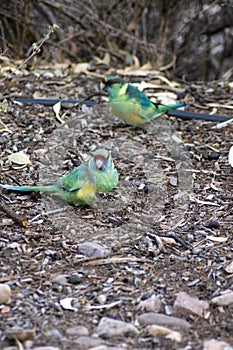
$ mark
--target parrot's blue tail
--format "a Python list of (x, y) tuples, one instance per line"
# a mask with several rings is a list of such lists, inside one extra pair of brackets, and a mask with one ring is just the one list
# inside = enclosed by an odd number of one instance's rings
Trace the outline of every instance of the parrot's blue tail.
[(57, 188), (58, 187), (54, 185), (42, 186), (20, 186), (2, 185), (0, 183), (0, 188), (2, 188), (13, 191), (28, 192), (56, 192)]

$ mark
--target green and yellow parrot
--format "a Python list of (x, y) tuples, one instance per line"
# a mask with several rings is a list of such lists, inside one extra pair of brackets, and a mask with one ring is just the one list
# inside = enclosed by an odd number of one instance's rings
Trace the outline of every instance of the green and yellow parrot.
[(122, 119), (127, 123), (132, 125), (136, 125), (143, 124), (149, 122), (170, 110), (185, 106), (185, 104), (168, 104), (170, 105), (155, 104), (142, 92), (136, 87), (130, 84), (123, 82), (118, 78), (114, 76), (105, 76), (102, 80), (101, 86), (108, 94), (109, 102), (110, 106), (110, 110), (112, 114)]
[(56, 183), (52, 185), (40, 186), (22, 186), (0, 185), (0, 187), (9, 190), (24, 192), (42, 192), (49, 193), (55, 196), (65, 199), (67, 202), (76, 206), (80, 206), (90, 204), (94, 204), (98, 201), (96, 193), (99, 192), (108, 192), (118, 185), (118, 173), (115, 167), (110, 153), (104, 149), (98, 149), (88, 161), (84, 162), (67, 174), (58, 179)]

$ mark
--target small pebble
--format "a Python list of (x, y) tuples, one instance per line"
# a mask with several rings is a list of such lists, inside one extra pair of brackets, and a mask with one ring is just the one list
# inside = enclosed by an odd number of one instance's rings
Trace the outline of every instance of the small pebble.
[(10, 287), (8, 285), (4, 284), (0, 284), (0, 305), (3, 304), (9, 304), (11, 301), (11, 296), (12, 292)]
[(216, 152), (212, 151), (214, 152), (209, 153), (208, 158), (210, 160), (217, 160), (219, 158), (220, 154), (221, 153)]
[(63, 285), (67, 284), (68, 280), (67, 281), (68, 275), (62, 274), (61, 274), (56, 276), (52, 279), (52, 283), (54, 283), (58, 284)]
[(227, 292), (221, 295), (215, 297), (211, 299), (211, 303), (214, 304), (218, 305), (219, 306), (227, 306), (231, 304), (233, 304), (233, 291), (227, 291)]
[(103, 245), (101, 245), (95, 242), (84, 242), (78, 244), (78, 248), (79, 252), (87, 257), (96, 258), (103, 258), (109, 256), (111, 253), (111, 249), (110, 249)]
[(137, 329), (133, 324), (118, 320), (107, 317), (103, 317), (100, 321), (97, 327), (96, 331), (99, 336), (107, 339), (116, 336), (130, 336), (133, 338), (139, 333)]
[(171, 176), (169, 180), (170, 185), (175, 186), (173, 187), (177, 186), (178, 182), (177, 177)]
[(66, 334), (72, 336), (88, 336), (89, 334), (89, 333), (88, 329), (84, 326), (76, 326), (69, 328), (66, 330)]
[(233, 350), (233, 347), (228, 343), (224, 341), (213, 339), (209, 339), (211, 340), (206, 340), (204, 341), (203, 350)]
[(164, 337), (168, 339), (170, 339), (177, 342), (181, 342), (182, 338), (181, 332), (175, 331), (166, 327), (161, 326), (157, 325), (150, 325), (146, 327), (144, 331), (147, 335), (157, 338), (158, 337)]
[(75, 285), (80, 283), (83, 276), (82, 274), (79, 274), (75, 275), (70, 275), (68, 278), (68, 282)]
[[(75, 345), (76, 344), (79, 345), (79, 349), (86, 349), (95, 348), (100, 348), (101, 345), (104, 345), (104, 340), (101, 339), (88, 336), (81, 336), (74, 340)], [(74, 348), (77, 349), (77, 347)]]
[(137, 307), (138, 310), (140, 310), (148, 312), (157, 312), (161, 311), (162, 307), (162, 303), (160, 299), (154, 294), (153, 293), (150, 297), (144, 300), (141, 300)]
[(101, 294), (97, 296), (97, 301), (100, 302), (98, 303), (102, 305), (106, 303), (106, 298), (107, 300), (106, 295), (102, 294)]

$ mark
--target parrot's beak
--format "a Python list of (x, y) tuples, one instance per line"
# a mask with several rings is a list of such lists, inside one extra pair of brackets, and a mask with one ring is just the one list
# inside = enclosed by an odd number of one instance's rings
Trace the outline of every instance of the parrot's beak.
[(96, 167), (98, 170), (102, 168), (103, 164), (103, 160), (98, 158), (98, 160), (97, 158), (95, 162), (96, 166)]
[(100, 88), (102, 91), (105, 87), (105, 85), (102, 81), (100, 84)]

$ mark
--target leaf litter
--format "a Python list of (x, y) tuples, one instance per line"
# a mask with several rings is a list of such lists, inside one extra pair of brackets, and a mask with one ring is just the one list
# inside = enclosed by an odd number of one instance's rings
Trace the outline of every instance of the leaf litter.
[[(172, 307), (178, 293), (182, 292), (210, 303), (212, 299), (222, 295), (225, 290), (232, 291), (232, 277), (225, 270), (232, 260), (232, 169), (230, 165), (229, 150), (232, 145), (232, 123), (221, 129), (213, 129), (213, 123), (196, 121), (181, 121), (165, 117), (160, 118), (142, 128), (133, 128), (110, 116), (108, 108), (104, 103), (97, 107), (83, 110), (76, 107), (67, 108), (63, 124), (55, 118), (51, 108), (35, 105), (7, 105), (7, 111), (1, 111), (1, 123), (6, 130), (1, 132), (1, 183), (12, 184), (17, 182), (27, 185), (52, 182), (87, 158), (99, 146), (110, 149), (121, 179), (117, 188), (107, 195), (102, 195), (99, 208), (74, 208), (44, 196), (22, 195), (5, 191), (1, 193), (1, 203), (30, 224), (26, 227), (20, 226), (10, 220), (5, 226), (7, 211), (1, 211), (1, 275), (12, 290), (11, 302), (2, 314), (0, 337), (4, 347), (26, 340), (17, 336), (13, 339), (7, 336), (16, 328), (37, 333), (31, 348), (45, 344), (67, 350), (82, 342), (80, 337), (69, 336), (69, 329), (75, 326), (86, 326), (90, 335), (86, 341), (94, 341), (97, 327), (105, 317), (121, 321), (141, 331), (132, 337), (124, 335), (113, 337), (114, 344), (132, 349), (150, 348), (155, 338), (161, 348), (177, 349), (177, 343), (172, 343), (156, 329), (146, 331), (145, 325), (136, 323), (141, 314), (147, 325), (151, 319), (160, 321), (166, 316), (163, 327), (167, 327), (166, 334), (171, 334), (178, 324), (189, 324), (189, 331), (184, 327), (177, 335), (181, 347), (191, 343), (194, 348), (201, 347), (205, 340), (218, 337), (229, 344), (232, 340), (232, 304), (226, 305), (226, 297), (221, 308), (210, 304), (209, 314), (202, 320), (189, 315), (172, 318)], [(27, 72), (27, 84), (20, 74), (12, 78), (12, 87), (6, 84), (4, 93), (19, 96), (21, 90), (30, 98), (36, 90), (41, 96), (51, 96), (65, 98), (85, 98), (98, 89), (100, 71), (89, 75), (89, 69), (80, 75), (74, 72), (71, 77), (69, 68), (59, 68), (64, 75), (55, 73), (56, 67), (47, 67), (43, 70), (52, 72), (49, 77)], [(223, 114), (231, 116), (231, 110), (221, 107), (228, 104), (229, 90), (220, 84), (210, 84), (194, 86), (196, 95), (221, 105), (217, 110)], [(93, 241), (93, 249), (97, 243), (109, 250), (111, 256), (105, 257), (84, 256), (78, 251), (77, 245)], [(154, 294), (162, 303), (161, 314), (141, 313), (137, 305)], [(21, 169), (15, 169), (6, 161), (9, 154), (19, 152), (26, 149), (31, 163)], [(62, 286), (53, 282), (54, 275), (75, 275), (82, 273), (76, 284), (74, 277)], [(191, 90), (181, 86), (181, 90), (186, 91), (185, 102), (191, 105), (195, 98)], [(160, 85), (161, 78), (141, 74), (150, 83)], [(126, 71), (127, 76), (138, 82), (140, 74), (135, 70), (133, 75)], [(212, 149), (219, 151), (218, 159), (212, 159)], [(100, 337), (102, 344), (108, 346), (113, 342)], [(149, 89), (153, 96), (157, 88), (148, 84)], [(66, 80), (70, 82), (69, 90), (63, 89)], [(225, 96), (225, 100), (218, 103), (219, 96)], [(100, 302), (103, 296), (105, 301), (103, 306)], [(164, 80), (165, 84), (176, 87)], [(60, 109), (57, 113), (60, 119)]]

